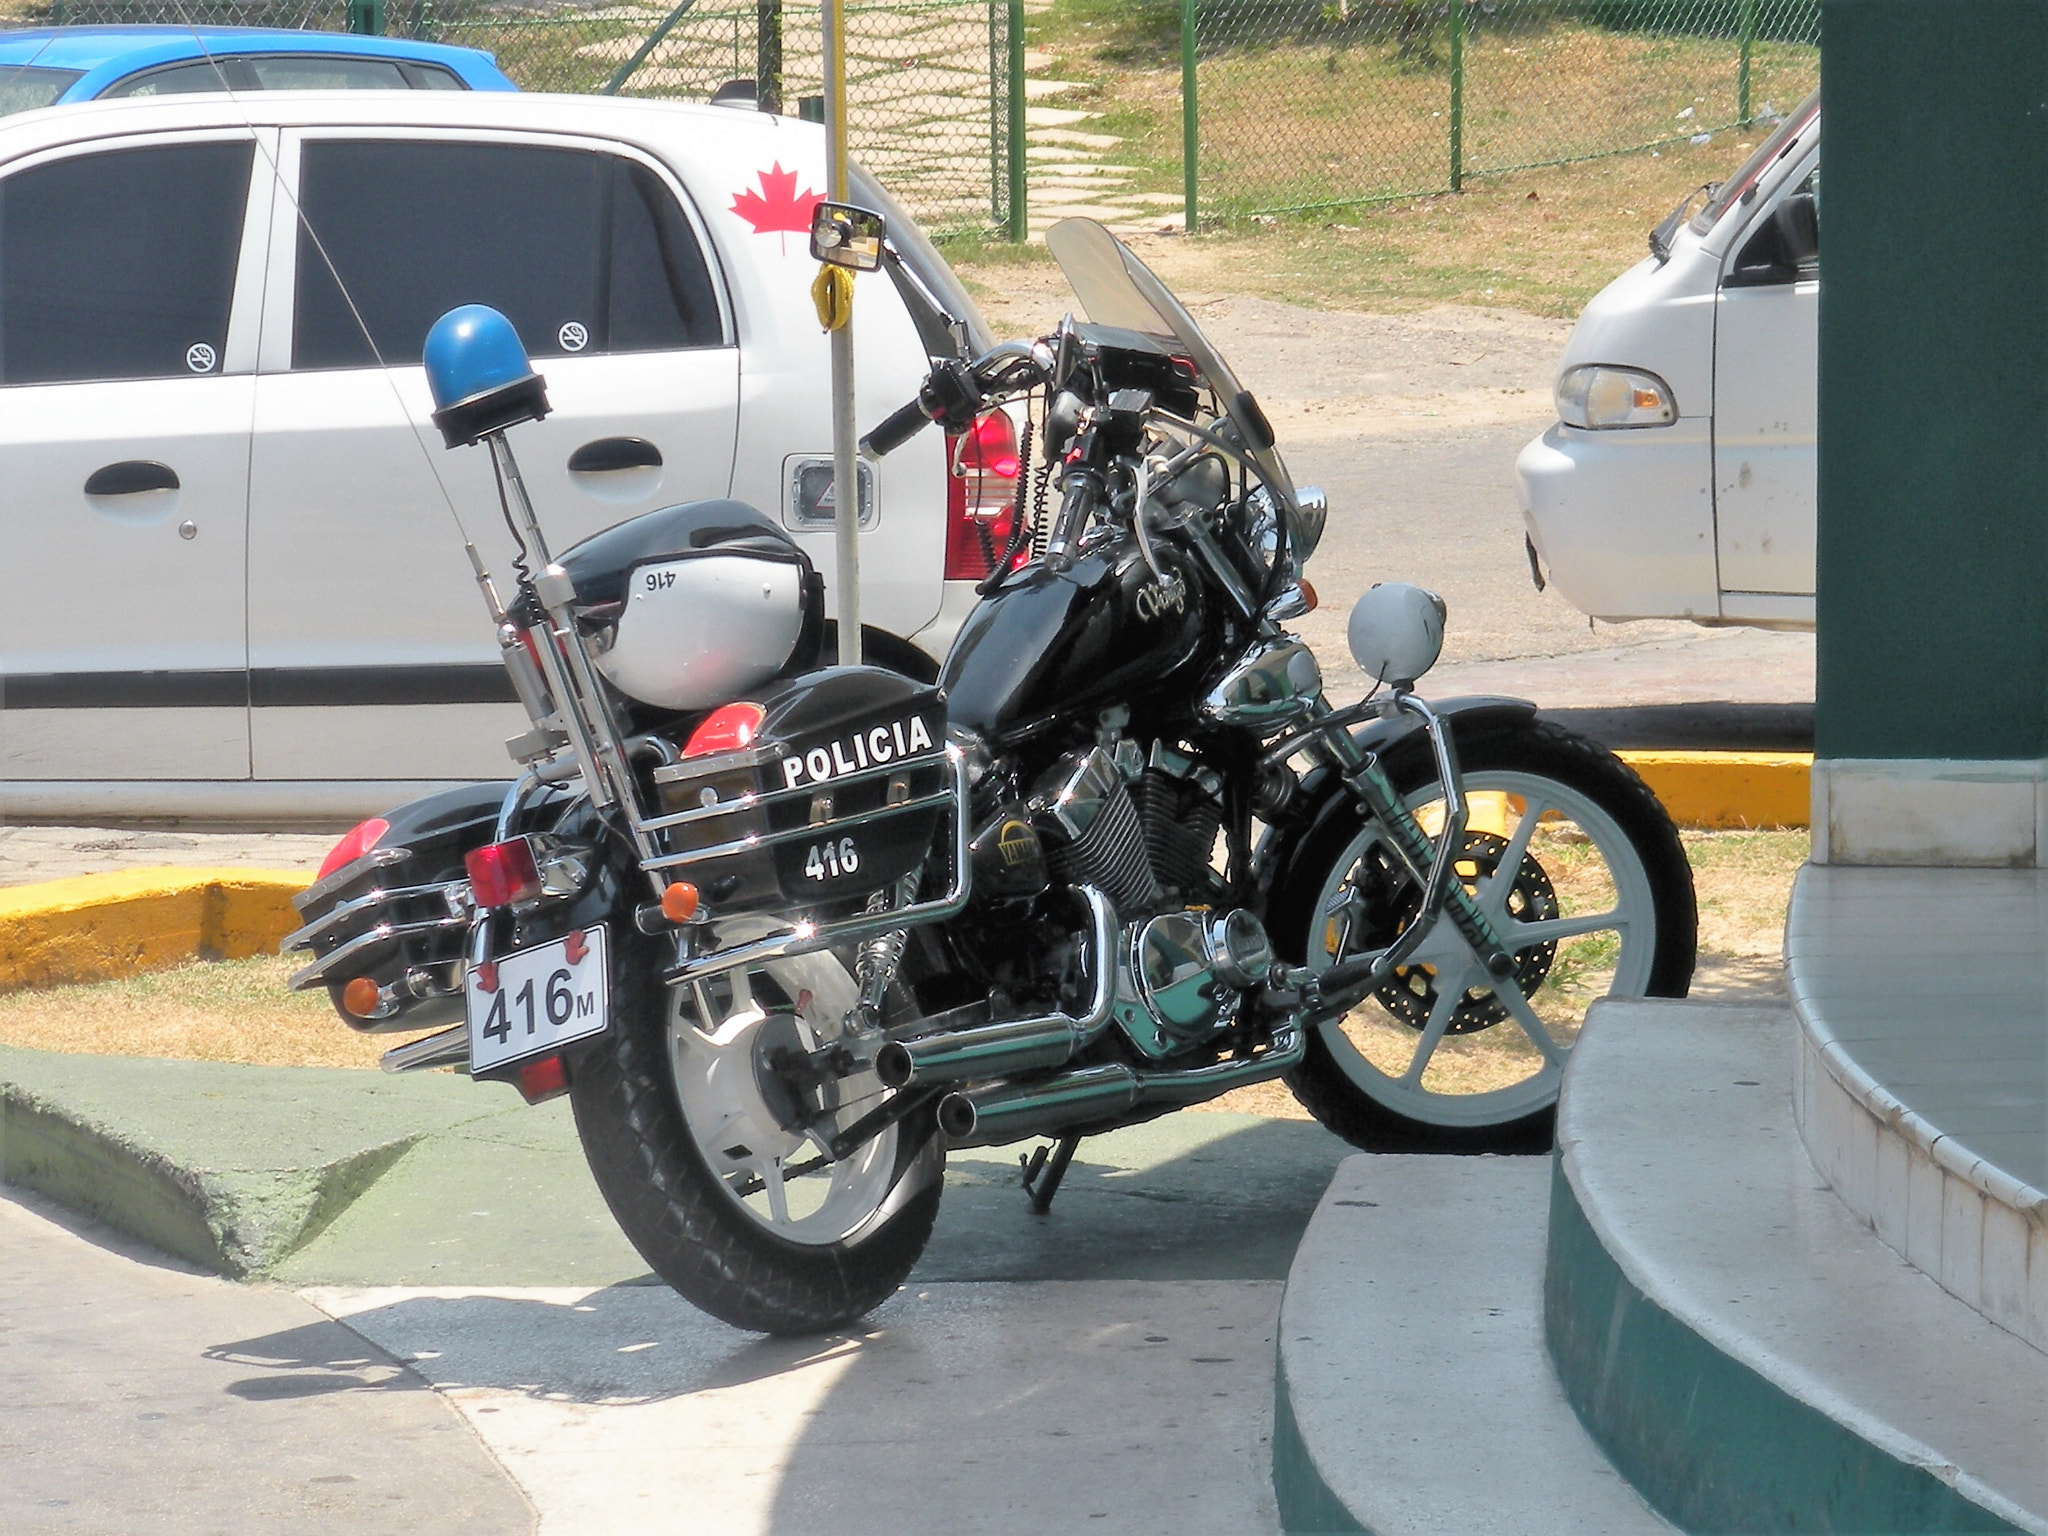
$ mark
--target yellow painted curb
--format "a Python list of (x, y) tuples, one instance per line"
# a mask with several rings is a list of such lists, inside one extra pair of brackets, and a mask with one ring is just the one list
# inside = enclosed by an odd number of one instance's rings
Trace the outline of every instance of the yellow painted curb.
[(1769, 828), (1804, 828), (1809, 824), (1811, 753), (1623, 751), (1616, 754), (1642, 776), (1678, 825), (1706, 829)]
[(289, 899), (312, 882), (310, 873), (229, 868), (158, 868), (83, 876), (0, 890), (0, 990), (106, 979), (197, 958), (241, 958), (275, 950), (278, 940), (300, 924)]

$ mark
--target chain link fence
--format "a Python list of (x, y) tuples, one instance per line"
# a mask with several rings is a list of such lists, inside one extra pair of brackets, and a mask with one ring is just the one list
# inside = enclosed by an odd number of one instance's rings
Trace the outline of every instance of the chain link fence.
[(1767, 119), (1797, 103), (1819, 80), (1819, 5), (1813, 0), (1182, 0), (1183, 156), (1190, 210), (1224, 217), (1332, 207), (1459, 188), (1465, 177), (1642, 150)]
[[(1065, 55), (1071, 42), (1108, 63), (1097, 93), (1136, 170), (1155, 185), (1180, 184), (1187, 222), (1350, 206), (1459, 188), (1466, 177), (1646, 149), (1764, 121), (1793, 106), (1819, 79), (1819, 0), (1032, 0), (1031, 35)], [(762, 0), (573, 6), (486, 0), (49, 0), (45, 11), (16, 20), (245, 24), (378, 32), (484, 48), (523, 89), (705, 99), (738, 80), (784, 111), (816, 116), (821, 109), (821, 23), (817, 0)], [(849, 122), (854, 152), (933, 232), (998, 231), (1020, 240), (1026, 228), (1025, 0), (853, 0), (847, 7)]]
[[(52, 0), (46, 11), (13, 19), (66, 24), (244, 25), (377, 33), (484, 49), (523, 90), (706, 100), (736, 80), (780, 111), (822, 117), (821, 18), (816, 0), (748, 0), (744, 3), (561, 6), (491, 3), (487, 0)], [(854, 154), (935, 233), (1009, 227), (1012, 193), (1011, 0), (856, 0), (846, 8), (849, 137)]]

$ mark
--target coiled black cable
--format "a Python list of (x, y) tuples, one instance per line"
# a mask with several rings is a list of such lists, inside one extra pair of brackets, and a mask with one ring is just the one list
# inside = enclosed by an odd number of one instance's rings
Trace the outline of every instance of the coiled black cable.
[[(1034, 420), (1029, 410), (1027, 397), (1026, 419), (1019, 435), (1017, 496), (1012, 531), (1006, 546), (987, 577), (976, 586), (977, 596), (988, 596), (998, 589), (1011, 570), (1013, 561), (1029, 541), (1034, 523), (1025, 516), (1025, 491), (1032, 473), (1031, 451)], [(1042, 507), (1046, 477), (1041, 473), (1038, 480), (1038, 498)]]

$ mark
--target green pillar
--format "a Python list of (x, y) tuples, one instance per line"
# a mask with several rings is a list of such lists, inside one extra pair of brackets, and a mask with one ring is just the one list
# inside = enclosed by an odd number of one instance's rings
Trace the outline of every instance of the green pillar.
[(1817, 754), (1823, 758), (2035, 760), (2048, 753), (2048, 197), (2048, 112), (2048, 8), (2034, 0), (1824, 0), (1824, 250), (1820, 340)]

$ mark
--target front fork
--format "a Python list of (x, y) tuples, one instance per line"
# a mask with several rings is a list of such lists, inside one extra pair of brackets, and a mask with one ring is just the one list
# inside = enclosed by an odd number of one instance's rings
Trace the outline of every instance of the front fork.
[(1448, 723), (1415, 694), (1398, 689), (1383, 706), (1419, 717), (1431, 745), (1445, 798), (1444, 822), (1434, 843), (1372, 752), (1360, 747), (1338, 716), (1326, 710), (1316, 725), (1314, 745), (1339, 773), (1363, 807), (1387, 829), (1395, 853), (1423, 891), (1415, 917), (1387, 948), (1339, 962), (1314, 980), (1318, 1012), (1345, 1010), (1381, 985), (1418, 947), (1440, 917), (1447, 916), (1495, 979), (1513, 974), (1514, 958), (1473, 895), (1455, 875), (1467, 820), (1465, 796)]

